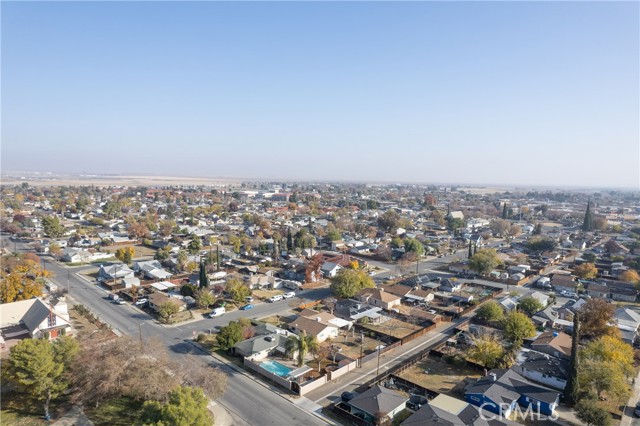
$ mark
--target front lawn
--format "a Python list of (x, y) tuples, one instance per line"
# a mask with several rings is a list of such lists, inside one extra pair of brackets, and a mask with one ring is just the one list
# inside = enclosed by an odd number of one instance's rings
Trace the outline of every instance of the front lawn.
[(126, 397), (121, 397), (101, 404), (97, 407), (85, 407), (84, 412), (96, 426), (128, 426), (137, 424), (141, 424), (142, 407), (143, 403)]
[[(19, 394), (11, 392), (3, 393), (0, 410), (0, 422), (2, 425), (21, 426), (41, 426), (48, 425), (51, 423), (44, 420), (44, 411), (41, 403), (37, 403)], [(68, 403), (53, 401), (50, 406), (50, 414), (54, 419), (64, 414), (69, 408)]]

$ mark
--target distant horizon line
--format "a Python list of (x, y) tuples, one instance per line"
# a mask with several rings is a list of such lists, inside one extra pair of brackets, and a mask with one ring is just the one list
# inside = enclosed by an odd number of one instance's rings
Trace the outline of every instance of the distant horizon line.
[[(631, 186), (599, 186), (563, 185), (519, 184), (514, 183), (450, 182), (443, 181), (433, 182), (398, 180), (367, 180), (345, 179), (305, 179), (270, 177), (209, 176), (201, 175), (166, 175), (147, 173), (143, 174), (127, 173), (107, 173), (73, 172), (29, 171), (5, 171), (0, 174), (1, 179), (8, 178), (25, 181), (31, 177), (40, 180), (53, 179), (58, 176), (70, 177), (79, 179), (130, 178), (156, 178), (201, 179), (212, 180), (216, 179), (243, 182), (272, 182), (295, 183), (328, 183), (384, 185), (454, 186), (467, 187), (483, 187), (495, 189), (521, 188), (532, 189), (549, 189), (590, 190), (613, 190), (640, 191), (640, 183), (637, 187)], [(153, 186), (151, 185), (137, 185), (141, 186)]]

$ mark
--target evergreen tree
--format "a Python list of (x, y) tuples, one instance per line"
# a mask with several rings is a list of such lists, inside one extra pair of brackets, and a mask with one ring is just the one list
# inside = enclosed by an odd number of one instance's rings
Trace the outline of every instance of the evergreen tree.
[(219, 272), (220, 268), (220, 250), (218, 245), (216, 248), (216, 255), (217, 269)]
[(579, 361), (578, 354), (580, 335), (580, 325), (579, 314), (577, 311), (574, 315), (573, 323), (572, 342), (569, 376), (567, 382), (564, 392), (565, 400), (570, 404), (576, 404), (579, 388), (578, 377)]
[(583, 223), (582, 230), (586, 232), (593, 230), (593, 219), (592, 214), (590, 209), (591, 203), (589, 200), (585, 214)]
[(206, 271), (206, 267), (204, 261), (200, 261), (199, 276), (199, 287), (202, 288), (207, 288), (209, 285), (209, 279)]
[(474, 248), (473, 252), (474, 256), (477, 252), (477, 246), (478, 245), (474, 244)]
[(468, 252), (468, 256), (469, 260), (473, 255), (472, 250), (472, 243), (470, 239), (469, 243)]
[(287, 237), (287, 250), (290, 251), (292, 250), (294, 246), (293, 243), (293, 238), (290, 227), (288, 230)]
[(508, 215), (508, 209), (506, 201), (503, 206), (502, 219), (507, 219)]

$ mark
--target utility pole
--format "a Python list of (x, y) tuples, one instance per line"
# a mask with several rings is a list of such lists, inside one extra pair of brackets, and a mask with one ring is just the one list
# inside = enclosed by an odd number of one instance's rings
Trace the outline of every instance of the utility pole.
[(377, 378), (379, 374), (380, 360), (380, 340), (378, 337), (377, 341), (378, 345), (377, 347), (378, 351), (377, 361), (376, 378)]
[(361, 362), (362, 363), (363, 352), (364, 334), (361, 330), (361, 337), (360, 348), (360, 352), (359, 367), (362, 368)]
[(141, 347), (141, 349), (143, 344), (142, 331), (142, 325), (145, 323), (139, 323), (139, 338)]

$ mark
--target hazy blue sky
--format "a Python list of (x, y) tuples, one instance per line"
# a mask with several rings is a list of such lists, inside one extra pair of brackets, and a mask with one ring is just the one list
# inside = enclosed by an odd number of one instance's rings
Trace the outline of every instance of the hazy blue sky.
[(515, 2), (469, 3), (343, 3), (83, 2), (2, 2), (2, 170), (21, 170), (306, 179), (639, 187), (640, 166), (639, 79), (639, 3)]

